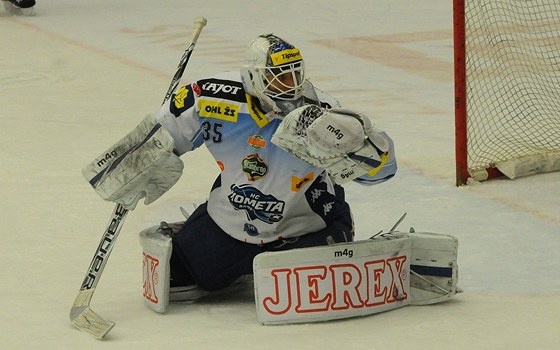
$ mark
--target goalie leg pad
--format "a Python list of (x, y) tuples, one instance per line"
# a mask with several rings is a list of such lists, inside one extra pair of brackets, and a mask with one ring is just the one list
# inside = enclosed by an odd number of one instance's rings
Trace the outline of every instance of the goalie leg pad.
[(458, 273), (457, 259), (458, 245), (458, 241), (454, 236), (432, 233), (412, 232), (410, 235), (412, 245), (411, 270), (410, 280), (411, 288), (411, 305), (424, 305), (442, 302), (447, 300), (457, 293)]
[(140, 232), (139, 236), (139, 240), (143, 250), (143, 292), (144, 304), (150, 309), (159, 313), (164, 313), (168, 307), (169, 301), (170, 275), (170, 261), (172, 250), (172, 245), (171, 238), (161, 225), (148, 228)]
[(431, 233), (405, 233), (396, 231), (376, 236), (369, 240), (258, 254), (255, 258), (253, 264), (256, 303), (258, 320), (265, 325), (322, 321), (374, 314), (410, 305), (426, 305), (446, 301), (456, 294), (458, 277), (457, 258), (458, 240), (453, 236)]
[(256, 256), (253, 264), (257, 313), (259, 322), (266, 325), (322, 321), (368, 315), (403, 307), (410, 303), (409, 277), (409, 265), (411, 250), (410, 238), (405, 234), (400, 237), (389, 239), (363, 241), (283, 251), (262, 253)]

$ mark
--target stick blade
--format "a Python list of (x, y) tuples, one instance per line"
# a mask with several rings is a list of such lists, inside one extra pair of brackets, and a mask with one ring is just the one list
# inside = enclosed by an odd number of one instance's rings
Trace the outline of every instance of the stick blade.
[(90, 307), (86, 307), (78, 314), (72, 318), (71, 315), (71, 323), (77, 328), (85, 332), (89, 333), (98, 339), (102, 339), (115, 325), (115, 323), (109, 320), (104, 319), (98, 314), (93, 311)]

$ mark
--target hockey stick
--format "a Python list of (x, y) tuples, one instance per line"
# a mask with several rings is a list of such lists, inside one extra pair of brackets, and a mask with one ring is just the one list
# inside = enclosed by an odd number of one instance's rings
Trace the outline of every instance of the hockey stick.
[(103, 318), (92, 310), (89, 306), (92, 297), (103, 270), (107, 262), (117, 237), (121, 229), (127, 214), (129, 211), (117, 203), (108, 226), (104, 233), (86, 274), (79, 292), (70, 311), (70, 319), (73, 325), (79, 329), (88, 332), (98, 339), (100, 339), (112, 329), (115, 323)]
[(183, 54), (180, 61), (175, 74), (172, 80), (164, 99), (162, 104), (166, 102), (170, 97), (176, 89), (178, 85), (186, 67), (202, 29), (207, 23), (206, 18), (202, 17), (196, 17), (192, 35), (191, 42)]
[[(90, 308), (90, 303), (95, 289), (110, 255), (128, 212), (128, 210), (117, 203), (110, 221), (103, 235), (85, 276), (78, 294), (70, 311), (70, 319), (72, 324), (77, 328), (91, 334), (97, 339), (101, 339), (114, 327), (115, 323), (102, 317)], [(175, 90), (179, 83), (200, 34), (207, 21), (204, 17), (197, 17), (194, 25), (191, 42), (182, 56), (176, 72), (171, 82), (163, 102), (164, 104)]]

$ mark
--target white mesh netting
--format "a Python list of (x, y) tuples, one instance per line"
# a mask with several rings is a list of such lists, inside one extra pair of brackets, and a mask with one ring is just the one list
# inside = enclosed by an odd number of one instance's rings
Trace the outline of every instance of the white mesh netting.
[(467, 130), (468, 168), (471, 173), (508, 161), (543, 154), (560, 152), (560, 0), (465, 0), (465, 11), (467, 99)]

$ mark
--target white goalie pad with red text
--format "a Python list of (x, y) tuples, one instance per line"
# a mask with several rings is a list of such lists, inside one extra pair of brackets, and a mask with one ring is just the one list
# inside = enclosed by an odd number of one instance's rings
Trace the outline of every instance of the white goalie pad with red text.
[(322, 321), (368, 315), (398, 308), (410, 304), (410, 272), (411, 242), (407, 234), (392, 239), (370, 240), (277, 252), (262, 253), (256, 256), (253, 263), (256, 302), (258, 321), (266, 325)]
[(170, 259), (172, 251), (171, 235), (166, 230), (170, 225), (164, 222), (158, 226), (152, 226), (140, 232), (139, 239), (143, 252), (143, 298), (145, 306), (154, 311), (160, 313), (165, 313), (169, 303), (170, 277)]
[(278, 252), (268, 252), (257, 255), (253, 262), (255, 293), (258, 320), (265, 325), (322, 321), (374, 314), (410, 305), (426, 305), (447, 301), (457, 293), (458, 271), (457, 260), (458, 240), (451, 235), (417, 232), (406, 233), (394, 231), (376, 235), (368, 240)]

